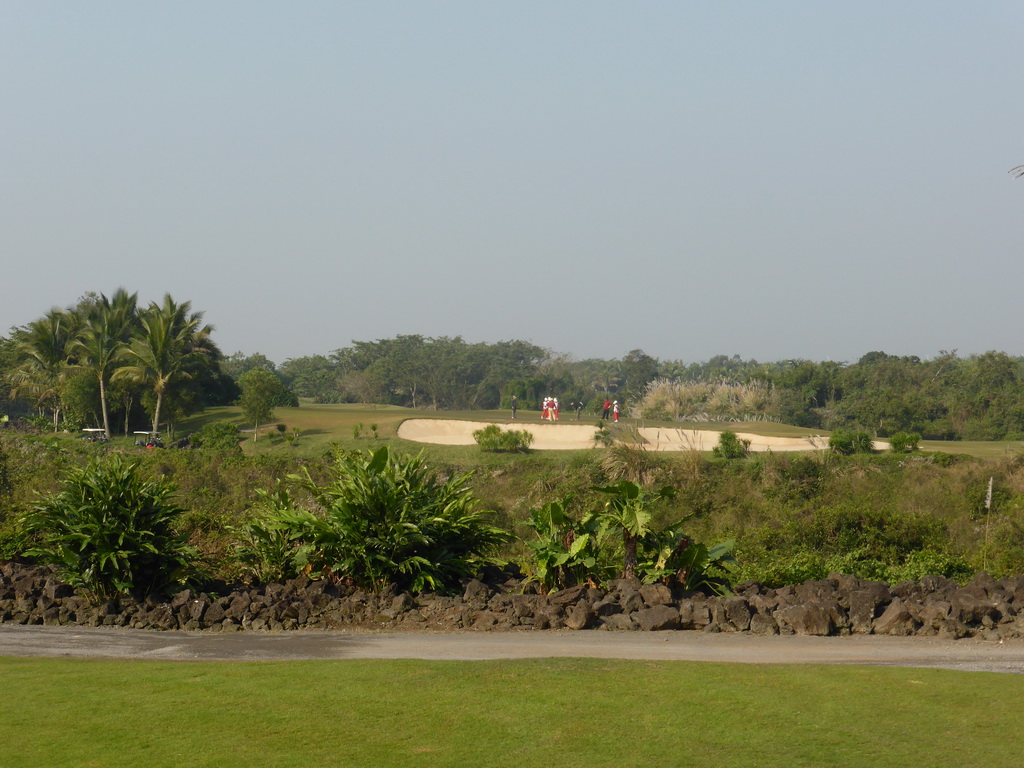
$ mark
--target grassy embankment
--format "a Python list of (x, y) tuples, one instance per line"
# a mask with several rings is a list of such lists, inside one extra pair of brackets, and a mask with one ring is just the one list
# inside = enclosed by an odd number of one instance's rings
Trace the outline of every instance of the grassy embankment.
[(558, 766), (571, 767), (677, 765), (695, 766), (940, 766), (970, 763), (1005, 766), (1019, 764), (1019, 750), (1013, 735), (1024, 714), (1017, 676), (921, 669), (640, 662), (576, 659), (471, 662), (367, 661), (244, 663), (182, 663), (32, 659), (0, 659), (4, 696), (0, 698), (0, 761), (6, 768), (81, 766), (301, 766)]
[[(745, 460), (727, 461), (694, 452), (645, 453), (640, 457), (652, 482), (668, 484), (680, 490), (675, 502), (659, 506), (657, 524), (694, 514), (686, 530), (699, 541), (714, 542), (736, 537), (741, 578), (756, 578), (774, 583), (822, 577), (834, 569), (887, 580), (914, 577), (914, 571), (947, 573), (963, 580), (971, 570), (987, 570), (997, 575), (1019, 572), (1024, 562), (1024, 459), (1016, 444), (945, 443), (944, 451), (964, 449), (958, 457), (943, 452), (906, 457), (891, 455), (836, 457), (827, 452), (756, 454)], [(532, 451), (528, 454), (486, 454), (474, 446), (434, 446), (400, 440), (396, 432), (403, 419), (421, 417), (506, 422), (507, 412), (430, 412), (391, 407), (305, 405), (277, 410), (277, 423), (300, 430), (297, 442), (285, 442), (272, 426), (255, 442), (245, 435), (239, 457), (198, 451), (146, 451), (119, 437), (110, 446), (90, 445), (76, 439), (36, 439), (0, 455), (0, 475), (8, 477), (7, 497), (0, 497), (0, 556), (17, 550), (12, 514), (33, 501), (34, 493), (54, 490), (65, 469), (98, 452), (122, 450), (140, 455), (145, 470), (171, 478), (177, 485), (187, 514), (182, 525), (224, 578), (234, 578), (232, 530), (251, 510), (258, 489), (267, 489), (302, 462), (316, 474), (333, 447), (366, 450), (387, 444), (407, 453), (424, 453), (430, 464), (443, 472), (474, 469), (473, 491), (498, 524), (523, 537), (529, 509), (573, 493), (577, 513), (604, 500), (590, 489), (608, 482), (604, 450)], [(178, 437), (215, 421), (242, 421), (237, 408), (218, 408), (178, 424)], [(810, 431), (769, 423), (721, 425), (676, 425), (693, 428), (717, 427), (779, 435), (802, 435)], [(523, 563), (526, 547), (518, 537), (503, 556)], [(984, 500), (990, 476), (995, 478), (993, 512), (985, 513)], [(521, 422), (540, 421), (538, 412), (520, 411)]]
[[(329, 444), (334, 443), (349, 447), (363, 447), (371, 434), (371, 425), (377, 424), (379, 437), (396, 441), (398, 446), (408, 450), (439, 452), (444, 459), (450, 447), (425, 445), (397, 439), (397, 429), (403, 421), (410, 418), (457, 419), (484, 422), (505, 423), (508, 418), (508, 411), (425, 411), (393, 406), (370, 406), (359, 404), (324, 405), (304, 403), (297, 408), (276, 408), (274, 424), (283, 424), (287, 430), (300, 429), (300, 439), (290, 452), (300, 456), (318, 455)], [(623, 418), (623, 426), (666, 427), (687, 430), (727, 430), (782, 437), (800, 437), (829, 433), (816, 430), (769, 422), (720, 423), (647, 421)], [(980, 441), (921, 441), (920, 449), (926, 451), (966, 455), (982, 458), (996, 458), (1021, 450), (1023, 444), (1012, 441), (984, 442)], [(240, 409), (229, 406), (209, 409), (203, 413), (181, 421), (176, 427), (177, 434), (188, 434), (209, 423), (225, 420), (245, 429)], [(250, 439), (243, 444), (246, 452), (270, 452), (282, 446), (265, 439), (254, 442)], [(559, 425), (585, 424), (592, 425), (599, 423), (598, 414), (587, 414), (577, 423), (566, 413)], [(540, 411), (519, 410), (519, 423), (541, 423)], [(451, 455), (467, 459), (478, 453), (474, 447), (456, 447)], [(362, 438), (353, 438), (353, 428), (362, 424)], [(269, 425), (260, 429), (260, 436), (265, 438), (274, 425)]]

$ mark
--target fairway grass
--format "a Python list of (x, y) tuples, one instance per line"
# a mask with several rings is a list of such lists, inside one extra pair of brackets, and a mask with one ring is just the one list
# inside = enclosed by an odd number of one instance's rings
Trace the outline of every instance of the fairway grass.
[(353, 660), (305, 662), (197, 663), (0, 658), (0, 764), (6, 768), (216, 766), (394, 766), (594, 768), (600, 766), (877, 766), (1020, 765), (1016, 732), (1024, 717), (1020, 676), (939, 670), (856, 666), (797, 666), (559, 659), (466, 662)]
[[(256, 443), (247, 438), (242, 445), (246, 453), (282, 453), (299, 457), (321, 456), (331, 444), (351, 449), (372, 449), (388, 442), (413, 455), (423, 451), (442, 460), (473, 463), (480, 453), (476, 446), (434, 446), (411, 442), (397, 437), (398, 428), (404, 420), (413, 418), (454, 419), (478, 422), (506, 423), (510, 414), (504, 410), (474, 411), (431, 411), (394, 406), (355, 404), (315, 404), (304, 402), (298, 407), (277, 407), (274, 422), (261, 428), (261, 437)], [(677, 429), (728, 430), (758, 434), (773, 437), (805, 437), (829, 432), (769, 422), (714, 423), (694, 422), (666, 422), (623, 418), (623, 426), (667, 427)], [(1011, 441), (986, 442), (974, 441), (921, 441), (920, 450), (969, 455), (981, 458), (997, 458), (1024, 450), (1024, 443)], [(236, 406), (224, 406), (209, 409), (176, 423), (175, 435), (179, 436), (197, 431), (208, 423), (227, 422), (246, 428), (240, 409)], [(301, 437), (296, 444), (273, 443), (265, 436), (276, 424), (284, 425), (287, 431), (298, 429)], [(541, 423), (540, 412), (519, 410), (519, 423)], [(590, 413), (577, 422), (570, 418), (563, 420), (564, 424), (598, 424), (599, 418)], [(361, 425), (359, 438), (353, 436), (356, 426)], [(373, 436), (371, 425), (377, 425), (377, 440)]]

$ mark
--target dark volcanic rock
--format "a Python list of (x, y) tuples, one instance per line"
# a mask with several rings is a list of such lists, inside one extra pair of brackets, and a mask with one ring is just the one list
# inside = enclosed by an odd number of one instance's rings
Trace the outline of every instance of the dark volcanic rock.
[(874, 633), (882, 635), (913, 635), (917, 628), (917, 623), (901, 597), (895, 597), (880, 617), (874, 622)]
[(55, 570), (0, 561), (0, 623), (200, 630), (219, 632), (349, 628), (450, 630), (587, 629), (664, 631), (674, 629), (720, 632), (818, 635), (860, 633), (936, 636), (943, 638), (975, 637), (992, 640), (1024, 638), (1024, 576), (995, 579), (981, 572), (964, 588), (941, 576), (930, 576), (892, 586), (841, 574), (773, 590), (751, 581), (739, 585), (733, 595), (711, 598), (699, 593), (675, 593), (663, 584), (641, 585), (636, 579), (612, 581), (606, 591), (584, 584), (546, 595), (527, 592), (505, 572), (496, 572), (501, 581), (466, 580), (461, 596), (400, 593), (394, 586), (376, 594), (303, 576), (281, 584), (258, 585), (224, 593), (228, 585), (215, 585), (222, 596), (215, 599), (187, 588), (168, 597), (153, 595), (140, 602), (127, 596), (97, 604), (58, 578)]
[(632, 618), (643, 631), (656, 631), (674, 629), (678, 629), (680, 624), (680, 614), (678, 609), (665, 605), (656, 605), (649, 608), (639, 610), (632, 614)]
[(808, 603), (793, 605), (778, 609), (773, 615), (782, 633), (815, 636), (827, 636), (833, 633), (835, 627), (830, 606), (817, 601)]

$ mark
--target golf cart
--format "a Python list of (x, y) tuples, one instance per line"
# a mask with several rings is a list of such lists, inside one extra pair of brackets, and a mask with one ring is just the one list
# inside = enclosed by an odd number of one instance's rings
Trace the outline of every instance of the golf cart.
[(85, 428), (81, 431), (85, 433), (82, 438), (84, 440), (91, 443), (108, 443), (109, 441), (106, 436), (103, 428)]
[(159, 432), (141, 431), (135, 431), (134, 434), (144, 436), (144, 438), (136, 438), (135, 443), (136, 446), (144, 447), (147, 449), (164, 448)]

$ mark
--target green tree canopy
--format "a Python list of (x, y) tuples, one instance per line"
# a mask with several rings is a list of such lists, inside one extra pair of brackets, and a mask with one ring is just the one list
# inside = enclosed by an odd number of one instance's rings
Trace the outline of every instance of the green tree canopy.
[(254, 368), (241, 375), (238, 382), (241, 392), (238, 403), (241, 408), (246, 422), (252, 425), (254, 430), (254, 440), (258, 438), (259, 426), (273, 419), (275, 404), (288, 395), (287, 391), (277, 376), (269, 371), (259, 368)]

